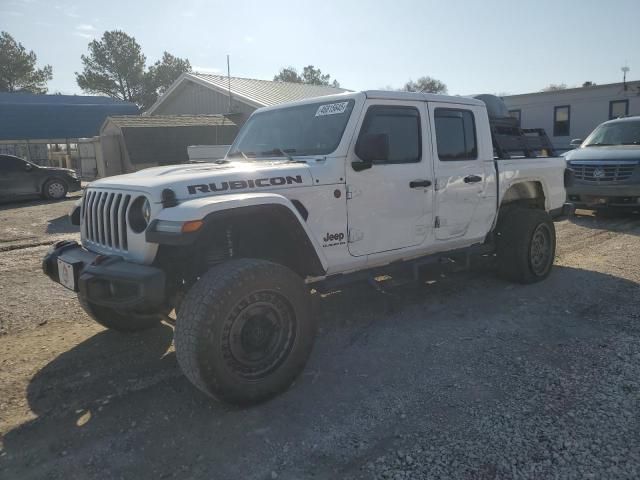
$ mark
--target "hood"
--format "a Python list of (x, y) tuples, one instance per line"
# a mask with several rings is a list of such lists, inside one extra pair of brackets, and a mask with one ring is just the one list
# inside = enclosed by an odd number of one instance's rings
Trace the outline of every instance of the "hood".
[(229, 193), (240, 193), (252, 191), (262, 191), (309, 186), (313, 185), (313, 179), (308, 164), (279, 160), (262, 160), (258, 161), (232, 161), (228, 163), (184, 164), (148, 168), (133, 173), (109, 177), (92, 182), (89, 188), (105, 188), (121, 190), (128, 190), (147, 193), (154, 202), (160, 202), (162, 190), (169, 188), (174, 191), (178, 200), (185, 200), (205, 196)]
[(565, 155), (566, 161), (584, 161), (582, 160), (610, 162), (624, 160), (636, 160), (640, 161), (640, 146), (634, 145), (615, 145), (613, 146), (598, 146), (579, 148), (572, 150)]

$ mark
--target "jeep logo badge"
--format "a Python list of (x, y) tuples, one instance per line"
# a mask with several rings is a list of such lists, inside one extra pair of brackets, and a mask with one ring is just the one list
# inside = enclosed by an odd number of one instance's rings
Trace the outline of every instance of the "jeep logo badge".
[(322, 239), (323, 247), (328, 247), (338, 245), (345, 245), (345, 235), (343, 232), (333, 233), (327, 232)]

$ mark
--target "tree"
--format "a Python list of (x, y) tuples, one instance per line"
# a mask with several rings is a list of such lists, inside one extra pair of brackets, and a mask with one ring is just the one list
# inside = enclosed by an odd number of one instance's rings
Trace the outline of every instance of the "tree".
[(149, 108), (157, 99), (160, 95), (164, 94), (177, 78), (183, 73), (192, 71), (190, 63), (188, 59), (182, 59), (171, 54), (165, 51), (161, 60), (158, 61), (148, 69), (144, 76), (144, 87), (141, 102), (144, 109)]
[(430, 93), (447, 94), (447, 86), (442, 82), (434, 78), (427, 76), (419, 77), (417, 81), (409, 80), (404, 86), (401, 90), (411, 92), (421, 92)]
[(331, 81), (331, 77), (328, 73), (323, 75), (320, 69), (316, 68), (312, 64), (304, 67), (301, 76), (295, 68), (290, 66), (281, 69), (279, 73), (274, 77), (274, 81), (309, 84), (314, 85), (318, 85), (331, 86), (337, 88), (340, 86), (339, 82), (336, 80)]
[(33, 93), (47, 93), (46, 82), (52, 79), (52, 66), (46, 65), (40, 69), (36, 68), (37, 55), (32, 51), (27, 52), (23, 45), (15, 41), (14, 39), (8, 32), (2, 31), (0, 34), (0, 91), (5, 92), (14, 92), (21, 91)]
[(81, 57), (84, 67), (83, 73), (76, 73), (76, 80), (78, 84), (84, 91), (101, 94), (135, 103), (144, 108), (151, 106), (183, 72), (191, 71), (190, 61), (175, 56), (165, 51), (163, 57), (145, 71), (146, 58), (142, 51), (141, 47), (134, 38), (121, 31), (115, 30), (105, 32), (100, 40), (94, 40), (88, 44), (89, 54)]
[(302, 75), (303, 83), (315, 85), (332, 86), (338, 88), (340, 83), (336, 80), (331, 81), (331, 77), (328, 73), (323, 75), (319, 68), (315, 69), (313, 65), (309, 65), (305, 67), (304, 66)]
[(297, 83), (303, 83), (302, 77), (300, 76), (295, 68), (291, 66), (282, 68), (278, 74), (274, 76), (274, 81), (282, 82)]
[(549, 92), (562, 90), (567, 89), (567, 85), (563, 83), (559, 84), (551, 84), (541, 90), (544, 92)]
[(141, 52), (141, 48), (134, 38), (119, 30), (104, 33), (101, 40), (94, 40), (88, 44), (89, 55), (82, 55), (81, 58), (84, 68), (82, 73), (76, 73), (76, 80), (81, 89), (88, 92), (101, 94), (131, 102), (140, 102), (144, 86), (144, 70), (146, 58)]

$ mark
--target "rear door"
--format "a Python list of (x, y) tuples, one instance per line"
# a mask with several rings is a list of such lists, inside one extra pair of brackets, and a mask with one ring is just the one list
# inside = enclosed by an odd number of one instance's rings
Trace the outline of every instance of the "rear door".
[[(349, 252), (356, 257), (414, 246), (423, 243), (432, 227), (432, 188), (424, 185), (433, 181), (430, 145), (427, 141), (429, 125), (425, 102), (396, 102), (371, 99), (366, 103), (356, 131), (359, 132), (350, 147), (346, 165), (348, 194), (347, 206), (349, 241)], [(360, 161), (357, 152), (357, 141), (365, 135), (383, 134), (388, 136), (389, 155), (387, 160), (374, 162), (371, 168), (355, 172), (351, 163)]]
[(436, 240), (444, 240), (469, 237), (471, 224), (478, 208), (487, 198), (487, 189), (493, 186), (492, 171), (485, 170), (492, 164), (483, 160), (492, 160), (480, 158), (486, 154), (486, 149), (479, 148), (478, 121), (484, 119), (482, 109), (476, 106), (444, 103), (429, 103), (428, 107), (432, 125), (434, 166), (436, 181), (435, 190)]

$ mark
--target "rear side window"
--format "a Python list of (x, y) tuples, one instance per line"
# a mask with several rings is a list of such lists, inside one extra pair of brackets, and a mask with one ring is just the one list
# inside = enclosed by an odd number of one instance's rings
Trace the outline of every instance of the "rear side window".
[(439, 159), (443, 161), (470, 160), (478, 158), (478, 153), (474, 115), (471, 111), (459, 109), (437, 108), (435, 111), (435, 124), (437, 147)]
[(389, 153), (387, 161), (376, 161), (377, 164), (417, 163), (421, 158), (421, 147), (420, 118), (418, 110), (413, 107), (391, 106), (371, 106), (368, 110), (360, 132), (360, 137), (369, 134), (387, 134), (389, 141)]
[(0, 171), (5, 172), (17, 172), (24, 171), (26, 167), (26, 162), (17, 158), (8, 156), (0, 156)]

